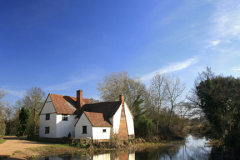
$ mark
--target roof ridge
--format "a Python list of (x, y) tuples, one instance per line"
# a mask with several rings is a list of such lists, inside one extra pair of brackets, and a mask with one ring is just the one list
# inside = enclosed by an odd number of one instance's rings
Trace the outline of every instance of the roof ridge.
[(113, 103), (122, 102), (120, 101), (109, 101), (107, 102), (101, 102), (88, 104), (87, 105), (99, 104), (104, 103)]
[[(76, 98), (75, 96), (62, 95), (58, 94), (49, 93), (49, 95), (55, 95), (60, 96), (64, 96)], [(88, 98), (82, 98), (85, 99), (90, 99)]]

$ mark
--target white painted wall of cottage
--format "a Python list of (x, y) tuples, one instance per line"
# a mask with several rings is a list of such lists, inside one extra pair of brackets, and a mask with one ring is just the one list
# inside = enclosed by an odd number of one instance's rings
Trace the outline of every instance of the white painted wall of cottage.
[(120, 120), (121, 115), (122, 105), (118, 108), (118, 109), (116, 113), (114, 114), (113, 119), (113, 123), (112, 121), (113, 127), (113, 132), (117, 134), (119, 130)]
[(68, 137), (69, 132), (71, 132), (71, 136), (73, 137), (75, 132), (75, 127), (74, 129), (75, 121), (75, 117), (78, 115), (68, 115), (68, 121), (62, 121), (62, 114), (57, 114), (56, 119), (56, 138), (64, 137)]
[[(110, 134), (111, 128), (109, 127), (93, 127), (92, 130), (93, 135), (92, 133), (93, 137), (91, 138), (94, 140), (106, 139), (110, 139)], [(106, 129), (106, 132), (103, 132), (103, 129)]]
[[(75, 128), (75, 139), (79, 139), (81, 137), (85, 138), (87, 137), (91, 137), (92, 139), (92, 126), (85, 114), (83, 113), (76, 125)], [(82, 132), (82, 126), (87, 126), (87, 134), (82, 134), (83, 130)]]
[[(51, 115), (50, 113), (50, 120), (45, 120), (46, 118), (46, 114), (41, 114), (40, 116), (40, 120), (39, 135), (41, 137), (57, 138), (56, 137), (56, 118), (57, 114), (56, 113), (52, 113)], [(50, 127), (50, 132), (49, 134), (45, 134), (45, 127)]]
[(126, 103), (124, 103), (124, 106), (126, 118), (128, 131), (128, 135), (134, 135), (134, 125), (133, 116), (132, 116), (130, 111)]
[(41, 112), (41, 114), (56, 113), (55, 109), (52, 102), (50, 95), (49, 95), (45, 104)]

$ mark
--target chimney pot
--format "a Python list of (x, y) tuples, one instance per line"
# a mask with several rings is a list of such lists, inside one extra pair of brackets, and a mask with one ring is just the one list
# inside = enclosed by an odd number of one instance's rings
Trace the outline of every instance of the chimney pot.
[(123, 105), (124, 103), (124, 96), (123, 95), (119, 95), (119, 100)]

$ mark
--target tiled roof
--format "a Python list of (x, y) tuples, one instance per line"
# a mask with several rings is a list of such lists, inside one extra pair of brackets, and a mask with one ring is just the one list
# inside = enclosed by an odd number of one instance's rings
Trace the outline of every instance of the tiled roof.
[[(59, 114), (79, 114), (79, 112), (76, 107), (76, 99), (77, 101), (76, 97), (68, 96), (59, 95), (53, 94), (49, 94), (51, 98), (53, 104), (58, 115)], [(90, 103), (89, 99), (85, 98), (83, 98), (84, 105), (85, 104), (90, 104)]]
[(110, 127), (112, 126), (110, 122), (109, 123), (108, 115), (102, 113), (90, 112), (85, 111), (82, 113), (86, 113), (85, 114), (92, 125), (94, 127)]
[(116, 101), (114, 102), (103, 102), (91, 104), (87, 104), (83, 105), (79, 115), (76, 117), (78, 118), (82, 115), (83, 111), (99, 113), (101, 113), (108, 116), (108, 118), (109, 118), (113, 117), (116, 112), (120, 106), (121, 104), (121, 102), (120, 101)]

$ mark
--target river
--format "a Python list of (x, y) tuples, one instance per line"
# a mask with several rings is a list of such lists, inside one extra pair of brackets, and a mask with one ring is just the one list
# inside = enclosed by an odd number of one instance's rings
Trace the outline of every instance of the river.
[(212, 146), (208, 144), (209, 140), (205, 137), (194, 136), (194, 135), (189, 134), (185, 140), (186, 141), (178, 142), (174, 142), (167, 146), (163, 147), (161, 147), (147, 148), (140, 151), (129, 151), (121, 153), (111, 152), (101, 153), (93, 155), (74, 155), (68, 154), (60, 155), (56, 155), (45, 157), (39, 158), (39, 160), (73, 160), (77, 159), (82, 160), (192, 160), (190, 159), (198, 160), (211, 159), (212, 155)]

